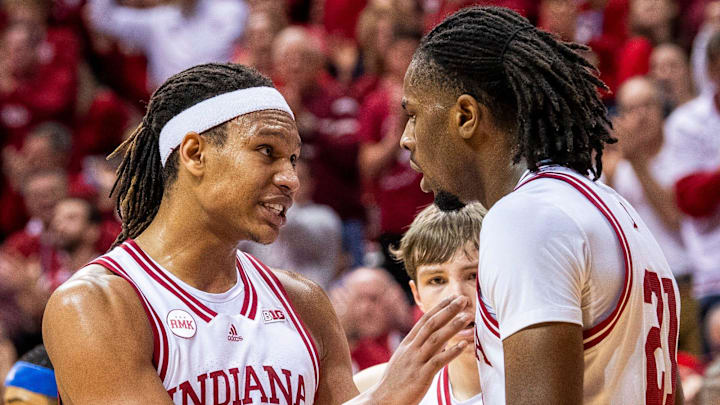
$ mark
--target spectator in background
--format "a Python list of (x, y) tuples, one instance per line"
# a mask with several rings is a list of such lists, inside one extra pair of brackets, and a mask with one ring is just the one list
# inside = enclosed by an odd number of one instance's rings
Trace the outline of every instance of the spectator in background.
[(542, 29), (555, 34), (565, 41), (575, 41), (578, 24), (577, 18), (578, 16), (578, 6), (576, 0), (540, 0), (538, 19), (538, 27)]
[[(359, 115), (359, 129), (358, 136), (362, 143), (359, 154), (359, 168), (363, 177), (371, 187), (375, 203), (379, 211), (380, 221), (380, 233), (379, 240), (382, 247), (385, 260), (383, 265), (395, 278), (401, 286), (408, 286), (408, 278), (402, 264), (396, 261), (390, 252), (391, 247), (398, 244), (405, 230), (420, 209), (432, 202), (432, 195), (423, 193), (420, 187), (421, 175), (410, 167), (410, 153), (399, 147), (399, 141), (408, 119), (401, 105), (403, 79), (408, 65), (419, 42), (420, 32), (397, 30), (385, 54), (386, 67), (384, 75), (377, 90), (367, 96)], [(405, 287), (405, 291), (409, 293), (409, 287)]]
[(358, 101), (343, 92), (337, 84), (328, 78), (322, 68), (323, 59), (318, 42), (302, 27), (288, 27), (278, 35), (273, 46), (274, 81), (287, 100), (295, 115), (299, 132), (303, 140), (303, 155), (308, 157), (315, 182), (315, 190), (312, 198), (316, 203), (329, 206), (338, 213), (343, 222), (343, 248), (350, 254), (352, 267), (362, 266), (363, 262), (365, 209), (361, 200), (361, 184), (357, 166), (358, 140), (356, 136)]
[(148, 59), (149, 83), (152, 88), (157, 87), (170, 76), (195, 65), (212, 62), (226, 62), (230, 60), (234, 43), (243, 33), (248, 12), (246, 4), (241, 0), (181, 0), (145, 9), (119, 6), (115, 0), (90, 0), (89, 5), (90, 22), (96, 30), (138, 47), (144, 51)]
[(337, 275), (340, 265), (342, 242), (342, 223), (337, 214), (329, 207), (314, 203), (311, 198), (315, 187), (315, 181), (307, 161), (299, 159), (296, 168), (300, 187), (294, 198), (293, 206), (286, 214), (287, 221), (280, 231), (278, 238), (270, 246), (249, 242), (242, 242), (239, 248), (254, 255), (270, 267), (290, 270), (299, 273), (317, 283), (326, 290), (331, 282)]
[[(429, 206), (418, 215), (403, 238), (400, 247), (393, 253), (403, 261), (411, 279), (410, 284), (415, 302), (421, 311), (425, 312), (442, 300), (452, 295), (465, 296), (473, 305), (476, 299), (479, 239), (481, 223), (486, 211), (479, 203), (469, 204), (458, 211), (446, 212), (441, 211), (434, 205)], [(470, 324), (467, 328), (453, 337), (448, 344), (452, 344), (463, 339), (470, 342), (461, 355), (449, 363), (444, 371), (447, 380), (448, 394), (454, 399), (451, 403), (481, 404), (481, 387), (478, 373), (476, 353), (477, 348), (474, 343), (474, 324)], [(354, 379), (359, 390), (363, 392), (378, 382), (386, 368), (386, 363), (356, 375)], [(431, 387), (425, 398), (436, 399), (438, 394)], [(466, 310), (471, 318), (474, 317), (474, 306), (470, 305)], [(438, 389), (443, 388), (438, 383)]]
[[(679, 350), (700, 354), (700, 332), (697, 326), (697, 304), (692, 298), (692, 264), (681, 238), (679, 229), (681, 218), (680, 212), (674, 203), (673, 182), (665, 173), (671, 169), (672, 162), (663, 132), (663, 106), (660, 92), (652, 80), (645, 77), (635, 77), (625, 82), (619, 89), (616, 100), (620, 115), (614, 121), (615, 134), (619, 141), (619, 153), (606, 155), (604, 169), (609, 184), (635, 208), (656, 239), (663, 251), (678, 284), (681, 300)], [(619, 159), (618, 163), (609, 161), (613, 159)]]
[[(13, 364), (15, 363), (17, 356), (14, 346), (8, 337), (2, 324), (0, 322), (0, 381), (4, 381)], [(0, 398), (4, 398), (4, 384), (0, 386)]]
[[(666, 175), (674, 182), (690, 174), (701, 171), (713, 171), (720, 167), (720, 93), (706, 93), (701, 94), (693, 100), (677, 108), (668, 118), (665, 130), (670, 154), (670, 163)], [(706, 316), (711, 308), (720, 303), (720, 210), (714, 210), (702, 218), (689, 218), (682, 223), (681, 232), (695, 270), (694, 281), (694, 293), (700, 304), (700, 320), (703, 325)], [(710, 38), (707, 46), (708, 76), (716, 85), (720, 83), (720, 30)], [(709, 350), (706, 340), (705, 351)], [(681, 199), (680, 205), (684, 204)]]
[(701, 28), (693, 42), (693, 48), (691, 57), (693, 68), (693, 78), (699, 93), (715, 94), (717, 84), (711, 79), (708, 73), (707, 48), (710, 39), (714, 33), (720, 31), (720, 1), (715, 0), (710, 2), (706, 5), (704, 19)]
[(656, 46), (653, 50), (650, 57), (650, 69), (649, 74), (659, 87), (662, 99), (669, 113), (677, 107), (693, 99), (696, 95), (692, 79), (691, 71), (687, 55), (681, 47), (675, 44), (669, 43), (663, 43)]
[(69, 125), (72, 121), (77, 88), (78, 42), (71, 30), (59, 28), (47, 28), (46, 22), (50, 0), (4, 0), (2, 4), (8, 18), (8, 26), (3, 30), (0, 45), (3, 56), (0, 60), (0, 132), (5, 132), (6, 138), (0, 140), (0, 145), (11, 144), (16, 147), (21, 147), (29, 130), (40, 123), (49, 120), (56, 120)]
[(52, 245), (60, 254), (60, 269), (52, 274), (50, 280), (50, 289), (53, 290), (69, 278), (75, 270), (82, 268), (93, 259), (102, 253), (98, 248), (101, 236), (101, 224), (102, 220), (99, 212), (91, 203), (83, 199), (75, 198), (69, 198), (61, 201), (56, 205), (49, 231)]
[(626, 80), (637, 75), (646, 75), (650, 68), (650, 57), (654, 45), (671, 41), (674, 37), (675, 24), (679, 7), (674, 0), (629, 0), (628, 25), (631, 35), (616, 54), (617, 72), (617, 85), (620, 86)]
[(233, 56), (233, 62), (242, 64), (254, 67), (263, 74), (267, 76), (271, 76), (273, 72), (272, 51), (273, 42), (278, 33), (283, 29), (286, 23), (281, 16), (259, 11), (252, 11), (248, 19), (246, 31), (241, 44), (237, 47)]
[(4, 400), (6, 404), (29, 405), (53, 405), (58, 403), (58, 393), (53, 366), (44, 347), (41, 345), (36, 347), (21, 357), (14, 365), (4, 382), (5, 387)]
[(9, 234), (23, 227), (28, 219), (22, 195), (22, 187), (26, 180), (33, 172), (47, 170), (51, 171), (55, 170), (62, 171), (66, 169), (71, 150), (72, 141), (69, 129), (59, 123), (47, 122), (38, 126), (31, 131), (23, 146), (19, 151), (12, 145), (6, 146), (2, 151), (2, 169), (6, 184), (0, 203), (0, 221), (3, 233)]
[(387, 362), (400, 342), (404, 333), (408, 331), (412, 325), (412, 313), (400, 287), (385, 270), (373, 268), (358, 268), (346, 275), (339, 285), (330, 290), (330, 296), (336, 312), (346, 334), (350, 347), (354, 371), (358, 371), (377, 364)]

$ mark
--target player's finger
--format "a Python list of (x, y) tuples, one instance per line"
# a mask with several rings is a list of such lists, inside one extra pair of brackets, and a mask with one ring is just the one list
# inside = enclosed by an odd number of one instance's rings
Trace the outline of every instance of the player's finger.
[[(456, 298), (448, 305), (438, 311), (430, 317), (422, 326), (413, 341), (417, 348), (423, 346), (425, 342), (433, 333), (449, 324), (457, 314), (463, 310), (468, 303), (468, 298), (460, 296)], [(454, 327), (458, 327), (456, 323)], [(460, 330), (463, 326), (459, 326)]]
[(456, 316), (449, 322), (429, 335), (428, 337), (420, 348), (422, 359), (428, 359), (432, 357), (436, 354), (442, 351), (448, 340), (467, 327), (472, 322), (472, 318), (468, 313), (463, 313)]
[(458, 296), (453, 295), (444, 299), (439, 303), (427, 312), (418, 320), (410, 331), (407, 335), (404, 341), (411, 342), (428, 321), (431, 317), (444, 308), (450, 305)]
[(469, 343), (466, 341), (462, 341), (457, 344), (444, 350), (440, 351), (426, 361), (425, 365), (422, 372), (426, 372), (429, 375), (435, 375), (446, 365), (462, 353)]

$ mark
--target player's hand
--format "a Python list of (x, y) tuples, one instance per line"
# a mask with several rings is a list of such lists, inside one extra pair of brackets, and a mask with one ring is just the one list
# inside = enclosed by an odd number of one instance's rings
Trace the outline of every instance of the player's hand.
[(433, 377), (448, 363), (460, 354), (467, 345), (465, 340), (451, 347), (444, 347), (447, 341), (453, 336), (468, 325), (472, 320), (463, 310), (469, 302), (465, 297), (450, 297), (429, 311), (421, 318), (402, 342), (390, 360), (384, 375), (380, 381), (373, 389), (373, 403), (384, 404), (417, 404), (423, 397), (431, 384)]

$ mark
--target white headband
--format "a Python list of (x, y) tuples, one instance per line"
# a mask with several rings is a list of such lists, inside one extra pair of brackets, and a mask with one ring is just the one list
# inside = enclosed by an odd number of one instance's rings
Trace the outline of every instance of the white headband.
[(271, 87), (254, 87), (225, 93), (202, 101), (186, 109), (168, 121), (162, 129), (159, 138), (159, 150), (163, 167), (172, 152), (182, 141), (187, 133), (192, 132), (201, 133), (236, 117), (253, 112), (265, 110), (277, 110), (287, 112), (294, 120), (294, 116), (286, 101), (279, 91)]

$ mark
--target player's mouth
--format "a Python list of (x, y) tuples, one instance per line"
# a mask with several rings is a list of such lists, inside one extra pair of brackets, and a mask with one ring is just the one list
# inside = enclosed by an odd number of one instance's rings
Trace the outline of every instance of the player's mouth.
[(263, 211), (265, 219), (276, 227), (280, 227), (284, 225), (286, 221), (286, 213), (289, 208), (290, 204), (289, 202), (260, 202), (260, 205)]

